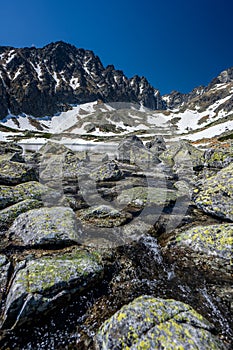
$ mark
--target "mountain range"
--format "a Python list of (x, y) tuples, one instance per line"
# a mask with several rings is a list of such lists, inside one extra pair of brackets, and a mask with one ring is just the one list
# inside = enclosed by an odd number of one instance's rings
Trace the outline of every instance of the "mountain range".
[[(173, 132), (186, 136), (198, 131), (203, 133), (199, 135), (205, 137), (209, 134), (202, 132), (208, 128), (218, 135), (233, 128), (233, 67), (222, 72), (207, 85), (197, 87), (187, 94), (183, 94), (177, 91), (161, 96), (159, 90), (150, 85), (146, 78), (137, 76), (128, 79), (122, 71), (115, 69), (113, 65), (104, 67), (99, 58), (92, 51), (81, 49), (69, 44), (59, 41), (48, 45), (42, 48), (24, 48), (0, 47), (0, 119), (4, 125), (16, 129), (49, 132), (75, 132), (80, 135), (89, 134), (93, 136), (101, 135), (124, 134), (135, 132), (149, 133), (149, 129), (155, 127), (164, 129), (165, 135), (172, 128)], [(197, 139), (192, 135), (190, 139)]]

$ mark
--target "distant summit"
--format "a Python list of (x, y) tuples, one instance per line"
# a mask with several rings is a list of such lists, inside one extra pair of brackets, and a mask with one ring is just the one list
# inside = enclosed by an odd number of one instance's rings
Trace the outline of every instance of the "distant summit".
[(59, 112), (69, 109), (71, 105), (95, 101), (99, 99), (105, 102), (128, 102), (139, 103), (151, 109), (164, 109), (165, 105), (158, 90), (154, 89), (148, 82), (145, 77), (135, 76), (129, 80), (123, 72), (115, 69), (113, 65), (104, 67), (99, 58), (92, 51), (81, 49), (61, 41), (53, 43), (49, 44), (42, 48), (37, 48), (33, 47), (27, 48), (0, 47), (0, 118), (2, 119), (10, 113), (17, 115), (24, 113), (37, 117), (41, 117), (47, 115), (53, 115)]

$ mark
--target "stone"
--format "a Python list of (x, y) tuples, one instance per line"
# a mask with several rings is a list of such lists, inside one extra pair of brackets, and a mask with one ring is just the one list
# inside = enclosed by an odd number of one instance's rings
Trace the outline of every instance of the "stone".
[(212, 176), (204, 181), (201, 187), (194, 190), (194, 201), (198, 208), (202, 209), (206, 213), (228, 220), (233, 221), (233, 162), (231, 164), (221, 170), (215, 175)]
[(121, 170), (118, 165), (116, 161), (112, 160), (105, 163), (96, 169), (93, 170), (93, 172), (91, 172), (90, 177), (96, 181), (96, 182), (105, 181), (116, 181), (122, 179), (124, 176), (123, 172)]
[(6, 329), (13, 328), (27, 322), (33, 322), (33, 319), (40, 317), (59, 307), (61, 302), (65, 302), (69, 300), (73, 294), (77, 294), (87, 289), (93, 284), (100, 280), (103, 275), (103, 268), (99, 254), (94, 252), (92, 253), (81, 249), (77, 249), (69, 253), (61, 254), (61, 253), (21, 262), (15, 267), (15, 271), (10, 289), (7, 295), (3, 316), (1, 322), (2, 329)]
[(196, 269), (205, 274), (211, 281), (215, 280), (228, 281), (232, 281), (232, 268), (233, 258), (232, 254), (233, 240), (233, 224), (215, 224), (217, 225), (202, 226), (198, 226), (182, 232), (175, 237), (170, 239), (170, 240), (163, 249), (164, 255), (166, 255), (171, 263), (175, 263), (183, 268)]
[(50, 193), (52, 196), (51, 190), (47, 187), (38, 182), (34, 181), (30, 181), (25, 183), (14, 186), (0, 186), (0, 209), (7, 207), (16, 203), (24, 200), (29, 199), (41, 200), (43, 197), (43, 195), (47, 195)]
[(11, 264), (8, 260), (5, 255), (1, 254), (0, 255), (0, 305), (1, 303), (3, 294), (6, 292), (7, 282), (8, 284), (8, 279), (9, 269)]
[(31, 210), (18, 216), (9, 230), (10, 241), (17, 245), (30, 246), (38, 246), (55, 245), (64, 246), (76, 243), (78, 242), (79, 236), (81, 231), (80, 226), (72, 209), (65, 207), (54, 207), (48, 208), (43, 208)]
[(0, 211), (0, 229), (3, 230), (7, 230), (16, 218), (21, 214), (33, 209), (39, 208), (43, 206), (43, 202), (33, 199), (26, 199), (24, 200), (19, 202), (1, 210)]
[(133, 300), (130, 304), (125, 305), (102, 325), (98, 331), (95, 340), (95, 345), (97, 350), (104, 349), (127, 349), (134, 350), (175, 349), (203, 349), (216, 350), (225, 349), (225, 346), (212, 334), (213, 328), (209, 322), (188, 305), (172, 299), (163, 299), (145, 295)]
[(77, 217), (83, 222), (101, 227), (115, 227), (120, 226), (126, 223), (132, 219), (132, 215), (129, 213), (121, 211), (119, 211), (110, 206), (106, 205), (101, 205), (97, 206), (94, 206), (87, 209), (84, 209), (77, 212)]
[(23, 182), (33, 181), (37, 180), (37, 176), (35, 170), (32, 166), (27, 165), (23, 163), (13, 161), (4, 159), (5, 160), (0, 160), (0, 166), (1, 170), (0, 175), (0, 184), (3, 185), (15, 185), (19, 184)]

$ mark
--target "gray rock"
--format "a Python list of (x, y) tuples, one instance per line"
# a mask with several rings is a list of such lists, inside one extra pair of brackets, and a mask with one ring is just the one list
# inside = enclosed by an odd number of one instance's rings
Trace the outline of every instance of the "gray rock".
[(202, 226), (198, 226), (182, 232), (170, 240), (163, 249), (163, 253), (168, 257), (170, 262), (175, 263), (183, 268), (187, 268), (191, 269), (195, 268), (201, 271), (208, 276), (211, 281), (215, 279), (223, 281), (232, 281), (232, 258), (233, 236), (233, 224), (216, 224), (218, 225)]
[(6, 159), (0, 159), (0, 166), (1, 170), (0, 175), (0, 184), (7, 185), (16, 185), (20, 183), (25, 182), (37, 180), (37, 176), (35, 170), (32, 166), (27, 165), (23, 163), (13, 161)]
[(4, 293), (6, 292), (6, 288), (8, 281), (8, 277), (10, 265), (10, 263), (6, 257), (6, 256), (1, 254), (0, 257), (0, 306), (1, 304), (3, 292)]
[(81, 210), (77, 212), (77, 215), (83, 222), (98, 226), (99, 227), (115, 227), (120, 226), (132, 219), (132, 215), (126, 212), (120, 211), (117, 210), (110, 206), (106, 205), (98, 205), (100, 206), (95, 206), (90, 208)]
[(27, 199), (20, 202), (10, 206), (2, 210), (0, 210), (0, 229), (3, 230), (7, 230), (13, 222), (19, 215), (28, 211), (36, 208), (40, 208), (44, 204), (42, 202), (37, 200), (31, 199)]
[(124, 306), (101, 326), (95, 338), (95, 345), (97, 350), (108, 349), (128, 349), (132, 350), (145, 349), (149, 350), (160, 349), (200, 349), (217, 350), (225, 348), (212, 333), (213, 328), (209, 322), (188, 305), (181, 302), (170, 299), (166, 300), (149, 296), (141, 296), (129, 304)]
[(14, 222), (9, 231), (10, 239), (16, 244), (27, 246), (54, 245), (62, 245), (64, 246), (78, 241), (80, 232), (80, 228), (78, 222), (72, 209), (64, 207), (55, 207), (47, 208), (35, 209), (20, 215)]
[(76, 249), (70, 253), (63, 254), (57, 254), (19, 263), (16, 267), (11, 286), (6, 299), (4, 312), (1, 323), (3, 329), (12, 328), (27, 322), (31, 322), (34, 318), (46, 314), (51, 310), (59, 307), (60, 303), (70, 299), (73, 294), (77, 294), (88, 288), (102, 277), (103, 273), (103, 267), (100, 261), (100, 256), (96, 253), (89, 253), (88, 251)]
[(197, 206), (205, 212), (216, 216), (221, 218), (226, 219), (233, 221), (233, 163), (227, 167), (221, 170), (215, 175), (212, 176), (204, 181), (202, 186), (198, 189), (194, 190), (194, 201)]
[(91, 178), (97, 181), (116, 181), (122, 179), (124, 176), (123, 172), (120, 169), (116, 161), (112, 160), (111, 160), (102, 165), (93, 171), (90, 175)]
[(16, 203), (24, 200), (29, 199), (41, 200), (44, 194), (49, 194), (49, 192), (52, 196), (51, 190), (47, 187), (38, 182), (32, 181), (29, 182), (25, 183), (14, 186), (0, 186), (0, 209), (7, 207)]

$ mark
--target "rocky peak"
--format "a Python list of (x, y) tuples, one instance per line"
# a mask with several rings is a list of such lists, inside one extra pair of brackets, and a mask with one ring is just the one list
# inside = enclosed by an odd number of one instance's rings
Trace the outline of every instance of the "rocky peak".
[(67, 110), (71, 104), (79, 104), (100, 99), (104, 102), (133, 102), (140, 103), (149, 108), (154, 109), (164, 108), (159, 92), (151, 86), (144, 77), (141, 78), (137, 76), (131, 79), (127, 78), (122, 71), (116, 70), (114, 66), (110, 65), (105, 68), (98, 57), (92, 51), (77, 48), (74, 46), (61, 41), (49, 44), (42, 48), (24, 48), (0, 47), (0, 117), (3, 118), (10, 112), (15, 115), (25, 113), (38, 117), (48, 115), (52, 115), (60, 111)]

